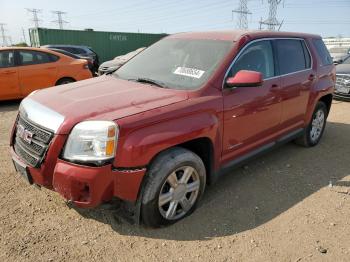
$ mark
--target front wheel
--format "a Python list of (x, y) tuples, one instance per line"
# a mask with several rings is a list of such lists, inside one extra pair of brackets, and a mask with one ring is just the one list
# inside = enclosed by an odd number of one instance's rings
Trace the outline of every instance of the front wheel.
[(326, 125), (327, 115), (328, 117), (328, 112), (327, 107), (324, 102), (320, 101), (317, 104), (312, 116), (311, 122), (309, 124), (306, 128), (302, 136), (295, 140), (296, 143), (303, 146), (307, 147), (311, 147), (317, 145), (321, 139)]
[(191, 214), (194, 210), (200, 198), (204, 191), (206, 182), (206, 174), (205, 167), (200, 157), (190, 151), (183, 148), (173, 148), (162, 153), (155, 159), (148, 172), (147, 181), (142, 199), (141, 212), (141, 217), (144, 224), (151, 227), (157, 227), (172, 224)]

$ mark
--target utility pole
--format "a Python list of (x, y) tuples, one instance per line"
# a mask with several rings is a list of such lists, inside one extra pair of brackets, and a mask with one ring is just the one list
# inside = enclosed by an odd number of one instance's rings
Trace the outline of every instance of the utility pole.
[(58, 19), (54, 21), (51, 21), (58, 24), (60, 29), (63, 29), (63, 25), (64, 23), (68, 23), (67, 21), (63, 20), (62, 15), (65, 14), (66, 14), (66, 12), (58, 11), (52, 11), (53, 14), (57, 15)]
[(38, 16), (39, 12), (40, 14), (42, 10), (38, 9), (32, 9), (26, 8), (26, 10), (31, 13), (32, 13), (33, 17), (32, 21), (34, 22), (35, 28), (38, 28), (39, 26), (39, 22), (41, 22), (41, 21)]
[(7, 41), (7, 37), (5, 33), (5, 25), (7, 24), (1, 23), (0, 24), (0, 34), (1, 34), (0, 36), (2, 40), (2, 45), (0, 46), (6, 46), (8, 45)]
[(252, 14), (247, 7), (247, 4), (248, 0), (240, 0), (239, 3), (239, 7), (231, 12), (234, 13), (238, 13), (239, 15), (237, 22), (237, 28), (240, 29), (248, 29), (248, 20), (247, 16), (248, 14)]
[(281, 27), (281, 23), (276, 19), (278, 5), (283, 1), (281, 0), (268, 0), (269, 8), (269, 15), (268, 19), (264, 20), (265, 21), (260, 21), (260, 30), (262, 27), (262, 25), (267, 25), (267, 29), (273, 31), (275, 31), (277, 26)]
[(27, 44), (26, 36), (24, 28), (22, 26), (22, 32), (24, 44), (25, 42)]

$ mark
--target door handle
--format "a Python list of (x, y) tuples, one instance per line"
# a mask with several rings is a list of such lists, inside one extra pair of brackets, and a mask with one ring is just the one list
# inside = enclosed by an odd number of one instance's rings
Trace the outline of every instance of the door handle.
[(270, 89), (272, 91), (279, 91), (280, 90), (280, 86), (276, 84), (273, 84)]
[(308, 78), (309, 81), (314, 81), (316, 78), (317, 77), (313, 74), (310, 74)]
[(4, 71), (4, 74), (12, 74), (16, 73), (16, 71)]

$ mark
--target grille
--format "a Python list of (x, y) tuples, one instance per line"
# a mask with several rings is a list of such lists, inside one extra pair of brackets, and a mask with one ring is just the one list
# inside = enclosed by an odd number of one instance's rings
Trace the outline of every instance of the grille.
[(348, 94), (350, 91), (350, 75), (341, 74), (337, 74), (336, 77), (336, 82), (335, 89), (336, 93), (343, 93)]
[[(16, 126), (16, 132), (14, 140), (14, 149), (17, 154), (29, 165), (33, 167), (39, 167), (44, 159), (46, 153), (50, 143), (53, 137), (53, 133), (44, 129), (40, 127), (20, 116), (19, 117)], [(23, 131), (21, 135), (19, 131), (18, 133), (19, 128)], [(26, 140), (26, 134), (28, 137)]]

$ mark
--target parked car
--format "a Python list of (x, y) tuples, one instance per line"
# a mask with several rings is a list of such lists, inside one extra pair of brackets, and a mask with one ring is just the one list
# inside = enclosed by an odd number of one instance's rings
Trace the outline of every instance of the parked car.
[(318, 144), (324, 131), (327, 117), (331, 107), (335, 82), (335, 67), (320, 36), (308, 34), (258, 31), (229, 31), (222, 32), (182, 33), (169, 36), (152, 45), (113, 73), (86, 81), (37, 92), (22, 101), (19, 114), (14, 126), (10, 143), (12, 157), (17, 171), (31, 183), (47, 187), (58, 192), (73, 205), (86, 208), (95, 207), (115, 197), (127, 203), (135, 221), (154, 227), (171, 224), (185, 217), (194, 211), (208, 184), (212, 184), (220, 175), (254, 157), (281, 144), (294, 140), (302, 146), (311, 147)]
[(49, 50), (45, 50), (37, 48), (19, 47), (7, 47), (3, 48), (0, 48), (0, 100), (6, 100), (23, 98), (35, 90), (63, 84), (70, 83), (75, 81), (87, 79), (92, 77), (92, 75), (85, 60), (78, 59), (74, 59), (65, 55)]
[(62, 49), (49, 48), (51, 49), (48, 49), (65, 55), (75, 59), (83, 59), (87, 61), (88, 65), (89, 68), (92, 74), (94, 74), (94, 69), (93, 60), (91, 58), (87, 58), (77, 55), (71, 53)]
[(146, 48), (144, 47), (138, 49), (128, 53), (127, 54), (115, 57), (113, 60), (107, 61), (103, 63), (99, 66), (98, 73), (98, 75), (101, 75), (112, 72), (116, 70), (132, 58), (141, 52)]
[(85, 59), (89, 59), (93, 65), (92, 70), (93, 68), (94, 75), (97, 71), (99, 66), (99, 59), (98, 54), (94, 51), (93, 51), (91, 47), (86, 46), (74, 45), (62, 45), (59, 44), (55, 45), (45, 45), (41, 47), (50, 49), (54, 48), (55, 49), (61, 49), (73, 54), (77, 55), (81, 58)]
[(336, 67), (336, 81), (334, 97), (337, 99), (350, 101), (350, 56), (349, 56), (341, 63), (343, 64), (338, 64)]
[(331, 47), (329, 51), (334, 63), (337, 64), (339, 64), (343, 62), (344, 58), (346, 58), (350, 53), (350, 48), (348, 47), (333, 47), (332, 49)]

